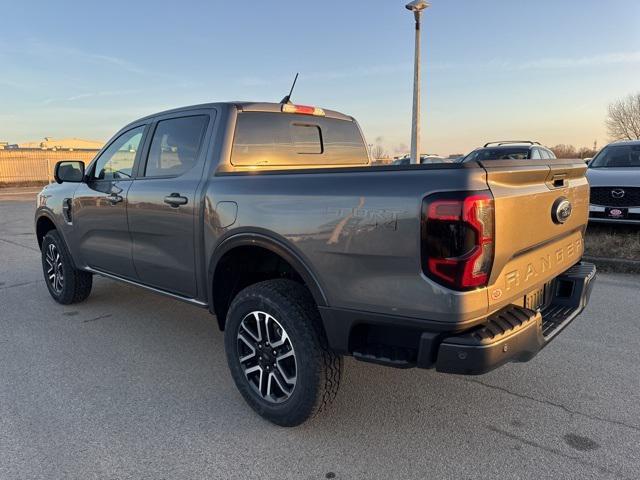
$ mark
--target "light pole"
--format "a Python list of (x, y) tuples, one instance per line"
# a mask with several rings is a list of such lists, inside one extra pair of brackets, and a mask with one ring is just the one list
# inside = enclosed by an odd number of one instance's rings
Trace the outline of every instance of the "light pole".
[(422, 11), (430, 6), (430, 3), (424, 0), (414, 0), (406, 5), (406, 8), (414, 13), (415, 23), (415, 48), (414, 71), (413, 106), (412, 121), (411, 146), (411, 152), (410, 163), (415, 164), (420, 163), (420, 153), (419, 149), (420, 137), (420, 28)]

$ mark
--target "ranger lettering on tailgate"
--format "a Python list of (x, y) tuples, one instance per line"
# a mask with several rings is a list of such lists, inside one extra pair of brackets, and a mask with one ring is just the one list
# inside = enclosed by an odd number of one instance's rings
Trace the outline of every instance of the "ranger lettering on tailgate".
[(584, 247), (582, 236), (578, 233), (574, 233), (570, 238), (555, 242), (536, 251), (516, 258), (507, 265), (503, 274), (491, 290), (490, 297), (492, 302), (497, 302), (505, 295), (511, 296), (533, 286), (552, 278), (578, 261), (582, 257)]

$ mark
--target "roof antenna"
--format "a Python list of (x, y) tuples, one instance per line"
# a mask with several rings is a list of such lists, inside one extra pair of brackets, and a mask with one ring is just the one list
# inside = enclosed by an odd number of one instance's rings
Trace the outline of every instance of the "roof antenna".
[(290, 98), (294, 89), (299, 73), (298, 74), (297, 72), (290, 90), (289, 94), (284, 97), (281, 101), (280, 103), (283, 104), (287, 104), (291, 103), (290, 100)]

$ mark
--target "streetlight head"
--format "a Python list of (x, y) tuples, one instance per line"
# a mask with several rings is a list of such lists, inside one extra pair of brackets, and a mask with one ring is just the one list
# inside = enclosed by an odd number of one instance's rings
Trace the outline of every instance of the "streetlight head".
[(415, 12), (419, 12), (427, 8), (431, 5), (428, 1), (424, 0), (413, 0), (412, 2), (408, 3), (405, 7), (409, 10)]

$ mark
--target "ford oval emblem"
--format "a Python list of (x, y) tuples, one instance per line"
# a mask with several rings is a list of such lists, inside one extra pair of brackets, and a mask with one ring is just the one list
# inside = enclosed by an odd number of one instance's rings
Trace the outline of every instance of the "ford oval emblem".
[(568, 199), (564, 197), (560, 197), (554, 202), (551, 213), (554, 223), (559, 224), (563, 224), (568, 220), (571, 215), (572, 211), (572, 204)]

